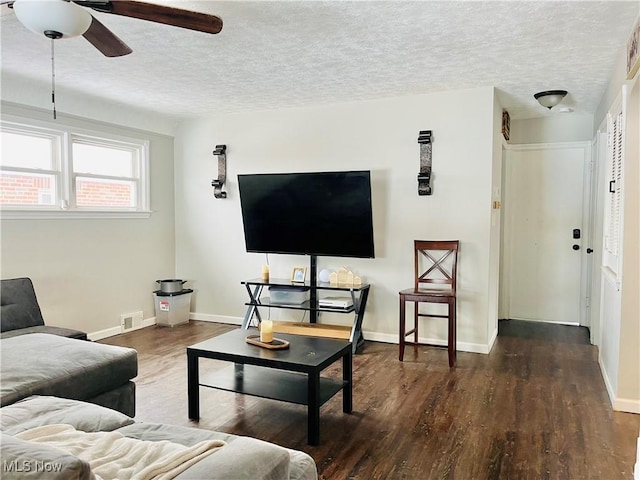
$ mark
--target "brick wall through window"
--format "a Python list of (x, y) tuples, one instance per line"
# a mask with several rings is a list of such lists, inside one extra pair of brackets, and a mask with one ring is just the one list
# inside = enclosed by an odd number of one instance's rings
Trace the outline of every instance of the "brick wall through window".
[(0, 204), (7, 205), (50, 205), (55, 197), (55, 193), (53, 185), (53, 178), (50, 176), (40, 176), (13, 174), (3, 174), (0, 178)]
[(76, 185), (76, 198), (78, 206), (103, 206), (118, 207), (122, 208), (131, 207), (133, 203), (133, 188), (130, 183), (118, 182), (106, 182), (97, 180), (85, 179), (78, 179)]
[[(37, 176), (26, 174), (4, 174), (0, 178), (0, 205), (52, 205), (55, 198), (54, 178), (50, 176)], [(89, 179), (78, 179), (77, 184), (76, 198), (79, 206), (107, 206), (124, 208), (131, 207), (133, 202), (133, 185), (127, 182), (107, 182)]]

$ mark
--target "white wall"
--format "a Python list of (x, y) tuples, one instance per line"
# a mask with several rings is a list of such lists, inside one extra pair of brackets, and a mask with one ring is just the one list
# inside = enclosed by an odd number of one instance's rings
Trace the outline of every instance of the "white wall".
[[(57, 111), (69, 115), (118, 125), (122, 127), (129, 127), (163, 134), (172, 135), (179, 119), (157, 114), (156, 112), (133, 109), (128, 105), (109, 99), (88, 96), (66, 88), (62, 85), (56, 85), (56, 99)], [(9, 73), (4, 71), (0, 71), (2, 86), (1, 93), (3, 102), (12, 102), (16, 104), (46, 111), (48, 119), (52, 118), (51, 107), (51, 82), (41, 82), (34, 79)]]
[(621, 88), (626, 80), (626, 46), (621, 46), (617, 56), (614, 60), (615, 67), (613, 69), (611, 73), (611, 77), (594, 115), (594, 133), (605, 119), (608, 112), (615, 100), (620, 94)]
[[(622, 266), (617, 278), (613, 279), (605, 271), (603, 275), (601, 306), (601, 342), (599, 354), (599, 362), (612, 404), (614, 409), (629, 412), (640, 413), (640, 376), (638, 372), (640, 361), (640, 200), (639, 192), (640, 188), (640, 81), (637, 75), (635, 81), (625, 81), (626, 64), (621, 57), (613, 73), (611, 81), (602, 99), (596, 117), (600, 125), (620, 94), (623, 85), (627, 86), (625, 133), (625, 146), (623, 166), (624, 175), (622, 217)], [(602, 180), (607, 185), (609, 179), (605, 176)]]
[[(1, 278), (32, 277), (46, 324), (79, 329), (100, 336), (100, 332), (120, 327), (120, 314), (142, 310), (145, 320), (155, 316), (152, 290), (157, 288), (156, 279), (173, 277), (175, 270), (173, 159), (173, 137), (69, 116), (59, 113), (57, 123), (128, 136), (139, 135), (150, 140), (151, 208), (154, 212), (149, 219), (73, 219), (23, 220), (1, 219)], [(2, 113), (43, 120), (51, 120), (50, 112), (3, 104)]]
[(622, 409), (640, 414), (640, 242), (640, 80), (636, 78), (635, 84), (629, 88), (625, 129), (624, 185), (623, 189), (624, 195), (623, 205), (624, 219), (622, 285), (621, 297), (620, 356), (618, 389), (616, 403)]
[(516, 119), (511, 121), (511, 131), (509, 144), (527, 144), (550, 143), (558, 143), (578, 141), (591, 141), (593, 136), (593, 115), (574, 113), (558, 113), (553, 111), (548, 115), (540, 118), (522, 119)]
[[(319, 258), (319, 268), (336, 268), (346, 264), (373, 285), (363, 327), (367, 338), (397, 342), (398, 322), (398, 291), (411, 285), (413, 273), (413, 239), (460, 239), (458, 322), (459, 349), (487, 352), (489, 313), (495, 311), (495, 295), (488, 295), (494, 269), (490, 269), (491, 255), (491, 209), (494, 157), (494, 93), (492, 87), (467, 90), (319, 107), (257, 112), (231, 115), (212, 115), (182, 124), (176, 135), (176, 220), (177, 276), (192, 280), (197, 291), (194, 300), (195, 318), (238, 322), (244, 313), (247, 295), (240, 281), (259, 276), (264, 256), (245, 252), (236, 175), (242, 173), (370, 169), (372, 177), (376, 259)], [(419, 167), (418, 131), (433, 130), (433, 196), (417, 196), (417, 175)], [(217, 174), (216, 158), (211, 153), (216, 144), (227, 144), (228, 199), (214, 199), (210, 182)], [(288, 278), (292, 266), (309, 262), (305, 257), (270, 255), (271, 276)], [(421, 331), (430, 338), (446, 339), (446, 326), (444, 322)], [(346, 324), (345, 316), (321, 320)], [(272, 319), (282, 314), (273, 310)]]

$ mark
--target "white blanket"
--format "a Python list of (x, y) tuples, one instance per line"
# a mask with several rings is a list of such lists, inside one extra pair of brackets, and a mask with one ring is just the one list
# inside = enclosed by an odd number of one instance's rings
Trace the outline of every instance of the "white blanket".
[(76, 430), (70, 425), (56, 424), (33, 428), (15, 436), (24, 440), (45, 444), (67, 452), (89, 463), (96, 480), (170, 480), (198, 461), (225, 445), (225, 442), (214, 440), (200, 442), (190, 447), (166, 441), (146, 441), (126, 437), (118, 432), (100, 432), (88, 433)]

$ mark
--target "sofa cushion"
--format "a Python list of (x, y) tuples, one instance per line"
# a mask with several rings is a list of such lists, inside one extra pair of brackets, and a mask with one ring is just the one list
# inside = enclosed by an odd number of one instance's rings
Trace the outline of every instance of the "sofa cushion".
[(76, 457), (56, 448), (19, 439), (9, 435), (1, 433), (2, 480), (9, 480), (13, 479), (27, 480), (31, 479), (64, 480), (94, 480), (89, 464)]
[(130, 381), (121, 386), (85, 400), (87, 402), (118, 411), (130, 417), (135, 417), (135, 400), (136, 386), (133, 381)]
[(44, 321), (38, 304), (34, 288), (32, 282), (29, 278), (2, 279), (0, 287), (0, 330), (1, 332), (40, 325), (44, 325)]
[(73, 426), (75, 429), (86, 432), (111, 431), (133, 423), (133, 419), (121, 413), (111, 409), (80, 401), (47, 396), (32, 396), (13, 404), (3, 407), (0, 411), (0, 429), (4, 433), (14, 435), (30, 429), (46, 425), (57, 424), (65, 424)]
[[(317, 470), (314, 460), (306, 453), (285, 448), (256, 439), (195, 428), (151, 423), (132, 423), (132, 419), (111, 410), (79, 401), (43, 396), (34, 396), (0, 409), (0, 418), (3, 434), (10, 433), (14, 435), (36, 427), (54, 424), (67, 424), (86, 432), (116, 430), (127, 437), (150, 441), (166, 440), (188, 446), (207, 440), (221, 440), (227, 443), (224, 448), (193, 465), (177, 476), (176, 480), (199, 480), (203, 478), (225, 480), (231, 479), (238, 480), (317, 480)], [(22, 461), (26, 455), (36, 459), (49, 458), (35, 450), (16, 456), (15, 451), (7, 451), (8, 458)], [(14, 439), (20, 448), (17, 453), (24, 452), (29, 445), (20, 444), (23, 440)], [(73, 470), (64, 470), (70, 472), (65, 478), (86, 478), (75, 474)], [(74, 465), (75, 457), (64, 459)], [(10, 478), (33, 478), (18, 475)], [(5, 459), (4, 444), (1, 458)], [(8, 437), (11, 446), (13, 437)]]
[(205, 440), (221, 440), (227, 443), (224, 448), (197, 463), (176, 477), (176, 480), (199, 480), (203, 478), (210, 480), (279, 480), (283, 479), (300, 480), (317, 480), (317, 470), (314, 460), (306, 453), (292, 450), (254, 438), (233, 435), (219, 432), (172, 425), (148, 423), (135, 423), (117, 430), (122, 434), (129, 437), (152, 441), (169, 440), (189, 447)]
[(72, 338), (83, 340), (87, 340), (87, 334), (84, 332), (68, 328), (42, 325), (5, 331), (0, 334), (0, 338), (6, 338), (33, 333), (47, 333)]
[(137, 352), (133, 349), (82, 341), (49, 334), (34, 333), (1, 340), (1, 351), (0, 374), (1, 384), (0, 405), (7, 405), (32, 395), (48, 395), (79, 400), (89, 399), (125, 384), (137, 375)]

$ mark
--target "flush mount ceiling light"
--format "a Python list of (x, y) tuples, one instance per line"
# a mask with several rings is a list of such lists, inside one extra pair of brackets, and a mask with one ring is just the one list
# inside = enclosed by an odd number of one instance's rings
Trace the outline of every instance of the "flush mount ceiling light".
[(72, 2), (56, 0), (16, 0), (13, 4), (14, 12), (22, 24), (30, 30), (38, 34), (42, 34), (50, 38), (69, 38), (82, 35), (88, 30), (92, 20), (92, 16), (87, 10)]
[(551, 90), (547, 91), (544, 91), (534, 94), (534, 98), (543, 106), (550, 109), (559, 104), (567, 94), (567, 91), (563, 90)]

